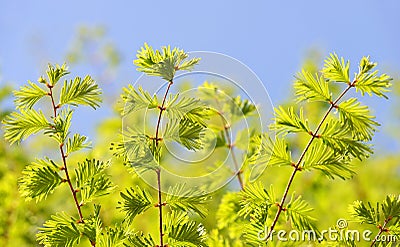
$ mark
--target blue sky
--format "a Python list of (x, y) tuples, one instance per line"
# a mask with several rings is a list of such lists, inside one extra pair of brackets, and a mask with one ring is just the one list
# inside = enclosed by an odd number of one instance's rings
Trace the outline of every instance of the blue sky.
[[(213, 51), (223, 53), (238, 59), (250, 67), (260, 78), (270, 93), (273, 103), (277, 104), (287, 97), (294, 74), (299, 70), (302, 62), (309, 49), (316, 48), (325, 56), (330, 52), (335, 52), (355, 63), (364, 55), (371, 55), (372, 59), (379, 62), (381, 68), (397, 77), (400, 66), (400, 35), (399, 31), (400, 17), (400, 2), (395, 0), (374, 1), (370, 0), (310, 1), (200, 1), (196, 2), (186, 1), (42, 1), (0, 0), (0, 70), (2, 78), (1, 83), (9, 82), (20, 85), (29, 79), (33, 80), (43, 73), (43, 62), (62, 63), (65, 53), (74, 37), (77, 28), (82, 25), (94, 26), (103, 25), (108, 29), (108, 36), (123, 54), (123, 59), (119, 71), (121, 75), (113, 84), (117, 89), (136, 80), (140, 74), (136, 72), (132, 64), (136, 50), (146, 41), (154, 47), (168, 44), (181, 47), (188, 51)], [(367, 101), (378, 109), (378, 121), (384, 120), (389, 114), (379, 110), (388, 108), (392, 102), (375, 99)], [(109, 111), (103, 110), (101, 114), (108, 115)], [(389, 137), (380, 135), (381, 141)]]

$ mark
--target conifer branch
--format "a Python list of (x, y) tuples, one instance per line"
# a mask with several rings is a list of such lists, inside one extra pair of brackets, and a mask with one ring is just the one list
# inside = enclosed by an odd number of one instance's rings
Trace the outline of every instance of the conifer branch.
[[(140, 162), (139, 167), (149, 167), (148, 163), (158, 163), (150, 168), (155, 171), (157, 176), (157, 202), (154, 206), (158, 207), (159, 215), (159, 243), (158, 247), (175, 246), (171, 241), (176, 241), (170, 231), (170, 227), (164, 222), (168, 222), (167, 217), (163, 223), (163, 209), (168, 203), (163, 201), (162, 194), (161, 176), (162, 168), (160, 163), (161, 157), (161, 151), (160, 142), (169, 139), (181, 144), (190, 150), (195, 150), (201, 147), (199, 140), (203, 126), (202, 122), (200, 105), (187, 111), (188, 102), (195, 102), (191, 99), (188, 100), (184, 98), (180, 102), (176, 102), (179, 96), (170, 97), (167, 104), (167, 98), (169, 94), (176, 72), (180, 70), (191, 70), (200, 59), (196, 58), (188, 59), (188, 54), (178, 48), (162, 47), (162, 50), (155, 50), (150, 46), (145, 43), (137, 55), (137, 59), (133, 62), (137, 66), (137, 70), (145, 73), (150, 76), (158, 76), (164, 79), (168, 84), (166, 90), (162, 99), (161, 104), (157, 104), (157, 96), (153, 96), (139, 88), (138, 92), (131, 86), (125, 90), (122, 96), (123, 101), (128, 104), (128, 109), (124, 109), (123, 115), (144, 108), (159, 110), (154, 136), (149, 136), (143, 133), (147, 141), (146, 149), (151, 150), (151, 161), (144, 162)], [(146, 246), (155, 246), (153, 240), (140, 237), (134, 239), (135, 245)], [(162, 117), (164, 112), (169, 113), (167, 117), (171, 120), (166, 126), (164, 136), (160, 136), (160, 131)], [(130, 152), (143, 153), (140, 145), (136, 145), (137, 141), (132, 141), (132, 151), (121, 151), (126, 154)], [(177, 236), (182, 237), (181, 234), (191, 234), (190, 229), (184, 227), (178, 229)], [(186, 239), (195, 246), (196, 239)], [(186, 125), (190, 123), (195, 128), (191, 129)], [(131, 148), (126, 146), (123, 148), (116, 148), (126, 150)], [(142, 211), (143, 207), (135, 209)], [(165, 241), (169, 243), (164, 244), (164, 237), (166, 237)], [(175, 106), (171, 104), (176, 103)]]
[[(63, 147), (64, 147), (64, 143), (60, 144), (59, 148), (63, 163), (63, 169), (65, 173), (66, 177), (66, 180), (68, 184), (74, 200), (79, 216), (79, 221), (80, 223), (84, 223), (83, 215), (81, 210), (81, 206), (79, 202), (78, 201), (76, 194), (77, 192), (74, 188), (71, 181), (69, 173), (67, 163), (67, 159), (66, 161), (67, 156), (65, 155)], [(55, 103), (53, 95), (52, 86), (48, 84), (46, 85), (49, 89), (49, 97), (50, 95), (53, 110), (54, 118), (58, 117), (57, 116), (57, 109), (59, 108)], [(92, 244), (92, 246), (96, 246), (94, 245)]]
[(284, 209), (285, 202), (291, 186), (294, 180), (296, 173), (301, 169), (300, 166), (306, 154), (316, 137), (318, 137), (318, 133), (331, 111), (337, 107), (337, 104), (350, 89), (355, 85), (356, 81), (352, 81), (354, 82), (349, 83), (345, 90), (340, 94), (334, 102), (330, 102), (330, 106), (326, 112), (322, 119), (316, 128), (316, 129), (312, 134), (310, 139), (300, 156), (298, 160), (293, 167), (295, 167), (289, 179), (280, 203), (278, 205), (278, 209), (274, 219), (269, 230), (266, 240), (268, 241), (277, 223), (280, 216)]

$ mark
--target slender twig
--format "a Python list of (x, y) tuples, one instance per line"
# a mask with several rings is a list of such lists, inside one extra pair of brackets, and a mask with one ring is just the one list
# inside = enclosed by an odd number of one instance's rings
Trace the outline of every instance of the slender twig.
[[(159, 209), (159, 227), (160, 243), (160, 247), (164, 247), (163, 240), (164, 233), (163, 230), (163, 215), (162, 208), (165, 204), (162, 203), (161, 179), (161, 167), (159, 167), (156, 171), (157, 176), (158, 192), (158, 204), (156, 205)], [(168, 86), (164, 95), (163, 100), (161, 106), (158, 107), (160, 111), (158, 117), (156, 129), (155, 138), (156, 147), (158, 147), (159, 141), (161, 140), (159, 137), (159, 130), (161, 122), (162, 114), (166, 109), (165, 106), (166, 99), (170, 89), (173, 83), (173, 80), (169, 80)]]
[(159, 226), (160, 242), (160, 246), (163, 247), (164, 247), (163, 242), (163, 234), (164, 236), (163, 229), (163, 218), (162, 205), (163, 207), (162, 201), (161, 182), (161, 169), (157, 169), (156, 172), (157, 176), (158, 190), (158, 202), (157, 206), (159, 209)]
[(389, 230), (386, 227), (386, 226), (392, 218), (393, 217), (387, 217), (389, 218), (385, 219), (383, 226), (379, 226), (379, 230), (380, 229), (378, 233), (375, 237), (373, 241), (370, 246), (372, 247), (376, 243), (378, 239), (381, 235), (383, 232), (387, 232)]
[(241, 174), (242, 172), (237, 160), (236, 157), (234, 149), (234, 144), (230, 135), (229, 130), (231, 128), (223, 116), (219, 111), (218, 114), (220, 116), (223, 123), (224, 132), (227, 140), (228, 142), (228, 147), (230, 151), (232, 158), (234, 166), (235, 171), (234, 172), (238, 180), (241, 190), (245, 189), (244, 188), (244, 185), (243, 180)]
[(163, 98), (163, 100), (161, 106), (159, 108), (160, 112), (158, 118), (156, 129), (156, 134), (155, 132), (156, 138), (156, 145), (158, 145), (159, 139), (158, 137), (159, 133), (159, 129), (161, 121), (163, 111), (165, 110), (165, 104), (167, 96), (169, 92), (171, 85), (172, 87), (173, 81), (171, 81), (173, 80), (169, 81), (167, 89)]
[(48, 85), (47, 86), (49, 89), (49, 95), (51, 98), (52, 105), (53, 109), (54, 118), (58, 117), (57, 116), (57, 108), (58, 108), (55, 104), (54, 98), (53, 95), (52, 86)]
[(317, 135), (320, 129), (330, 113), (333, 109), (337, 107), (337, 104), (348, 91), (355, 85), (356, 81), (351, 82), (353, 83), (348, 83), (348, 87), (339, 95), (335, 101), (331, 102), (328, 103), (330, 103), (330, 107), (329, 108), (326, 112), (316, 129), (313, 133), (311, 133), (312, 136), (301, 154), (297, 162), (293, 165), (294, 169), (290, 177), (288, 182), (281, 200), (279, 204), (277, 204), (278, 208), (277, 212), (274, 219), (267, 236), (266, 240), (268, 241), (271, 236), (276, 225), (281, 214), (285, 209), (284, 205), (291, 186), (297, 171), (301, 170), (300, 165), (302, 161), (310, 147), (313, 142), (318, 135)]
[[(75, 190), (73, 186), (70, 178), (66, 159), (67, 157), (64, 152), (64, 148), (63, 150), (64, 145), (62, 142), (59, 147), (60, 153), (62, 158), (63, 166), (62, 170), (64, 170), (66, 177), (66, 181), (68, 184), (74, 200), (79, 216), (79, 223), (84, 223), (83, 215), (81, 210), (81, 206), (77, 198), (77, 190)], [(55, 103), (53, 95), (52, 86), (48, 85), (47, 86), (49, 89), (49, 95), (51, 99), (53, 109), (54, 117), (55, 119), (57, 116), (57, 109), (60, 107), (57, 105), (55, 105)], [(96, 246), (95, 245), (91, 240), (92, 246)]]
[(217, 105), (219, 109), (218, 108), (217, 113), (220, 117), (223, 125), (225, 135), (228, 142), (228, 147), (231, 154), (235, 170), (234, 173), (238, 180), (241, 190), (245, 189), (244, 188), (244, 183), (241, 175), (242, 173), (241, 168), (238, 163), (236, 157), (234, 149), (234, 143), (233, 143), (229, 133), (229, 129), (231, 129), (231, 127), (229, 123), (227, 123), (227, 122), (223, 115), (219, 110), (220, 108), (221, 110), (221, 106), (217, 98), (214, 98)]

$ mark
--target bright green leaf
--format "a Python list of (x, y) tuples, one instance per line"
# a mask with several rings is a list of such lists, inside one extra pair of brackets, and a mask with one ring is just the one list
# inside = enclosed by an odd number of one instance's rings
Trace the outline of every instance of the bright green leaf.
[(295, 93), (297, 97), (298, 102), (307, 100), (316, 101), (321, 101), (332, 102), (332, 96), (329, 90), (328, 82), (326, 82), (322, 75), (318, 77), (318, 74), (313, 75), (307, 71), (303, 70), (302, 72), (297, 74), (296, 79), (294, 85)]
[(72, 81), (65, 81), (61, 91), (60, 100), (60, 105), (68, 104), (74, 106), (81, 105), (85, 105), (90, 106), (95, 109), (97, 108), (102, 101), (101, 97), (101, 90), (95, 82), (90, 76), (86, 76), (83, 80), (79, 77), (77, 77)]
[(345, 62), (344, 57), (339, 59), (338, 55), (334, 53), (335, 54), (330, 54), (330, 57), (325, 60), (324, 69), (323, 67), (322, 72), (325, 78), (329, 79), (330, 81), (339, 82), (350, 83), (349, 74), (350, 63), (349, 62)]
[(174, 186), (169, 188), (168, 193), (166, 199), (167, 205), (173, 210), (181, 210), (185, 212), (195, 212), (200, 216), (204, 218), (207, 213), (206, 203), (211, 199), (203, 192), (195, 188), (187, 189), (185, 188), (185, 184), (177, 184)]
[(140, 189), (137, 185), (135, 189), (131, 188), (126, 191), (126, 193), (122, 193), (120, 194), (123, 199), (123, 201), (121, 202), (117, 202), (121, 205), (119, 207), (127, 216), (126, 221), (130, 222), (139, 214), (143, 213), (144, 212), (153, 206), (151, 195), (145, 190)]
[(78, 228), (77, 220), (65, 213), (59, 213), (52, 216), (50, 220), (48, 220), (44, 223), (43, 227), (39, 229), (39, 233), (37, 234), (37, 238), (38, 242), (46, 247), (72, 247), (79, 244), (81, 237), (81, 233)]
[(49, 194), (53, 193), (56, 188), (64, 181), (59, 174), (60, 166), (56, 165), (52, 160), (48, 159), (37, 159), (36, 161), (25, 167), (25, 168), (22, 172), (22, 176), (19, 180), (19, 189), (22, 195), (26, 200), (30, 200), (35, 199), (37, 202), (43, 199), (46, 199)]
[(18, 91), (14, 91), (15, 100), (14, 101), (18, 109), (30, 109), (44, 96), (48, 95), (48, 93), (36, 84), (30, 81), (28, 81), (29, 85), (25, 85), (21, 87)]
[(6, 140), (10, 141), (11, 144), (15, 143), (19, 143), (31, 135), (36, 133), (49, 127), (50, 125), (44, 114), (40, 110), (39, 112), (33, 109), (23, 110), (19, 112), (13, 112), (7, 116), (3, 121), (3, 127), (5, 131), (4, 135)]

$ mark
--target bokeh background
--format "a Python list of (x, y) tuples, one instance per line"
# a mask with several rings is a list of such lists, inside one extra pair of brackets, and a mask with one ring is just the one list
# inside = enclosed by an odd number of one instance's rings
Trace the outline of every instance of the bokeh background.
[[(399, 192), (400, 113), (398, 109), (400, 88), (397, 84), (400, 73), (400, 2), (394, 0), (314, 1), (202, 1), (198, 2), (180, 1), (44, 1), (0, 0), (0, 61), (1, 115), (5, 114), (14, 107), (8, 93), (30, 80), (34, 81), (43, 74), (47, 63), (60, 63), (67, 62), (73, 74), (92, 74), (104, 90), (104, 103), (98, 112), (85, 109), (76, 112), (73, 129), (90, 136), (94, 143), (94, 149), (84, 155), (107, 159), (111, 157), (108, 147), (121, 124), (113, 109), (122, 87), (135, 82), (140, 75), (132, 64), (136, 51), (146, 42), (155, 47), (165, 45), (178, 46), (188, 51), (212, 51), (226, 54), (239, 60), (251, 68), (259, 77), (268, 91), (274, 105), (291, 102), (293, 75), (305, 65), (319, 66), (331, 51), (350, 60), (354, 67), (362, 56), (370, 55), (373, 61), (378, 61), (380, 70), (394, 77), (394, 87), (389, 100), (365, 97), (361, 100), (372, 107), (378, 122), (382, 123), (374, 141), (376, 153), (369, 161), (358, 164), (358, 175), (350, 181), (325, 180), (319, 175), (308, 175), (298, 181), (296, 191), (304, 194), (319, 215), (327, 217), (318, 223), (322, 227), (334, 224), (338, 217), (347, 218), (347, 205), (355, 200), (382, 200), (386, 194)], [(51, 145), (39, 137), (20, 147), (11, 147), (0, 139), (0, 223), (0, 246), (33, 246), (35, 230), (50, 214), (63, 209), (69, 199), (61, 199), (55, 195), (45, 203), (26, 203), (18, 196), (16, 180), (25, 164), (36, 156), (51, 153)], [(116, 162), (111, 172), (121, 189), (141, 181), (136, 178), (127, 176), (124, 167)], [(118, 192), (106, 202), (104, 206), (109, 213), (105, 217), (108, 222), (118, 221), (118, 214), (113, 203), (117, 200)], [(285, 184), (287, 176), (266, 176), (265, 183)], [(151, 217), (141, 219), (141, 229), (152, 231)], [(281, 174), (279, 170), (271, 169), (270, 174)], [(218, 196), (214, 208), (218, 207)]]

